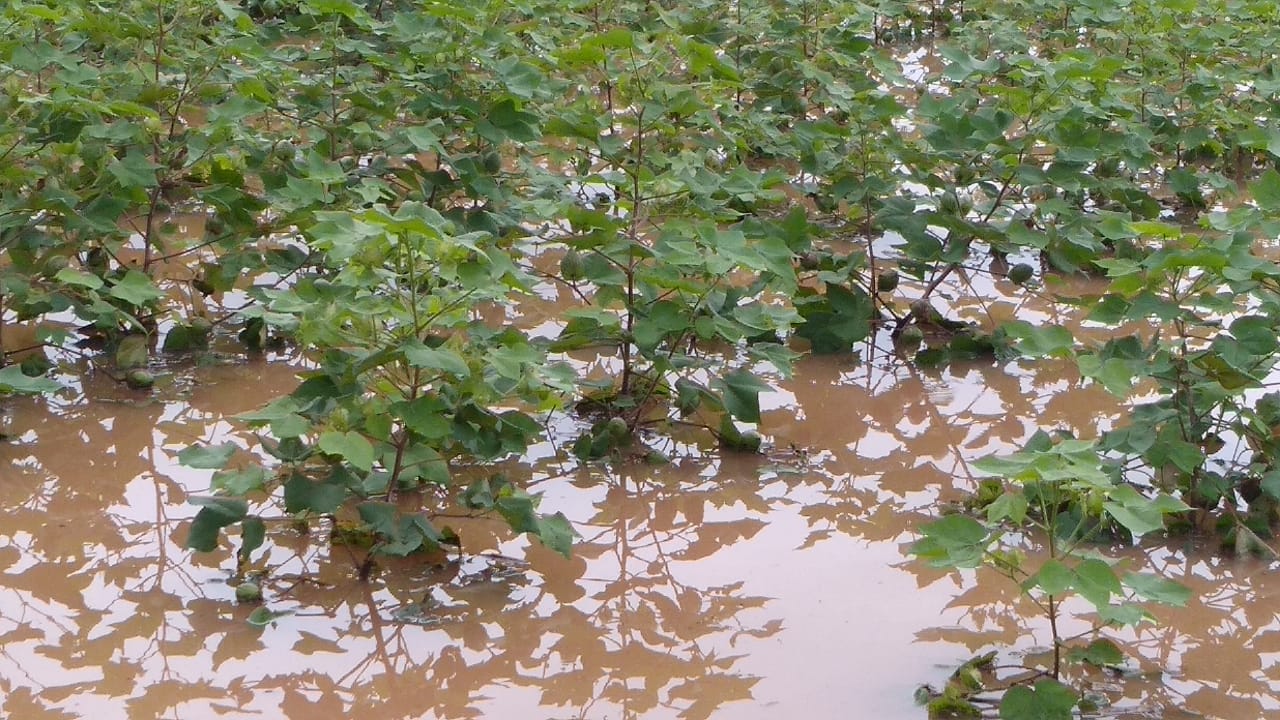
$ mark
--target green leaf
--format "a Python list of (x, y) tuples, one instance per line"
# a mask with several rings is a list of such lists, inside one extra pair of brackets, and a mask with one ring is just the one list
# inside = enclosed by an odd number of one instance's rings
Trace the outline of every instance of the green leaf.
[(398, 536), (400, 514), (399, 510), (393, 503), (377, 501), (366, 501), (358, 505), (357, 509), (362, 520), (375, 532), (388, 537), (394, 538)]
[(190, 499), (191, 504), (202, 506), (193, 521), (188, 537), (186, 548), (207, 553), (217, 548), (219, 532), (222, 528), (240, 521), (246, 517), (248, 509), (247, 503), (243, 500), (235, 498), (197, 498)]
[(1164, 525), (1162, 516), (1149, 508), (1145, 508), (1138, 506), (1125, 506), (1115, 502), (1105, 502), (1103, 506), (1107, 514), (1132, 533), (1135, 538), (1150, 532), (1163, 529)]
[(1119, 647), (1109, 639), (1103, 638), (1098, 638), (1085, 647), (1072, 649), (1068, 656), (1071, 661), (1079, 663), (1085, 663), (1100, 667), (1115, 667), (1123, 664), (1124, 656)]
[(56, 281), (66, 284), (79, 286), (87, 288), (91, 290), (97, 290), (104, 286), (104, 281), (96, 275), (72, 268), (68, 267), (60, 269), (55, 276)]
[(759, 392), (771, 390), (769, 384), (747, 371), (740, 370), (728, 374), (713, 381), (712, 386), (722, 390), (724, 406), (733, 417), (743, 422), (760, 423)]
[(341, 432), (332, 430), (322, 433), (318, 441), (318, 448), (325, 453), (342, 457), (354, 467), (366, 472), (372, 469), (374, 454), (373, 446), (366, 438), (357, 432), (351, 431)]
[(485, 118), (477, 123), (477, 130), (485, 137), (494, 142), (501, 142), (507, 138), (521, 143), (531, 141), (539, 137), (538, 116), (532, 113), (520, 110), (513, 98), (504, 98), (491, 106)]
[(1122, 592), (1122, 587), (1120, 581), (1112, 567), (1102, 560), (1090, 558), (1081, 562), (1076, 566), (1074, 586), (1078, 593), (1096, 607), (1102, 607), (1108, 604), (1112, 596), (1119, 596)]
[(1140, 573), (1129, 573), (1123, 579), (1123, 584), (1135, 592), (1138, 596), (1151, 601), (1167, 605), (1184, 606), (1191, 597), (1191, 590), (1175, 582), (1155, 575)]
[(976, 567), (981, 564), (986, 549), (990, 542), (990, 535), (987, 528), (972, 518), (960, 514), (947, 516), (924, 525), (921, 529), (924, 537), (913, 544), (910, 549), (911, 553), (920, 557), (934, 567), (948, 567), (967, 568)]
[(156, 170), (160, 167), (148, 159), (140, 150), (131, 149), (123, 160), (112, 160), (107, 169), (125, 189), (144, 188), (150, 188), (157, 184)]
[(258, 517), (248, 517), (241, 522), (241, 546), (237, 554), (238, 559), (242, 562), (248, 562), (253, 551), (261, 547), (265, 539), (265, 523)]
[(460, 502), (466, 508), (474, 510), (489, 510), (493, 508), (496, 500), (489, 478), (480, 478), (473, 482), (461, 495)]
[(143, 307), (164, 297), (163, 293), (158, 289), (147, 275), (141, 272), (130, 269), (124, 276), (113, 285), (108, 294), (135, 307)]
[(1028, 502), (1025, 494), (1021, 492), (1005, 492), (987, 507), (987, 522), (995, 523), (1007, 518), (1014, 523), (1020, 525), (1026, 518), (1028, 507)]
[(295, 414), (303, 408), (297, 398), (286, 396), (275, 400), (256, 410), (250, 411), (233, 416), (236, 419), (256, 426), (278, 420), (284, 419)]
[(1242, 316), (1231, 322), (1230, 329), (1231, 333), (1248, 352), (1258, 355), (1269, 355), (1275, 353), (1280, 344), (1277, 339), (1277, 329), (1274, 322), (1259, 316)]
[(1071, 720), (1078, 699), (1076, 693), (1065, 685), (1055, 680), (1047, 679), (1039, 681), (1032, 689), (1021, 685), (1010, 688), (1002, 698), (999, 710), (1000, 720)]
[(943, 74), (946, 79), (959, 83), (967, 80), (971, 75), (991, 73), (1000, 68), (1000, 59), (994, 56), (984, 60), (980, 60), (968, 54), (957, 46), (946, 45), (941, 48), (941, 53), (948, 62)]
[(1111, 490), (1109, 494), (1110, 500), (1102, 504), (1106, 513), (1127, 529), (1136, 537), (1164, 528), (1164, 515), (1172, 513), (1183, 512), (1190, 508), (1183, 502), (1165, 494), (1158, 495), (1154, 498), (1148, 498), (1127, 485), (1120, 485)]
[(1269, 169), (1260, 176), (1255, 182), (1250, 185), (1250, 189), (1253, 198), (1260, 208), (1265, 212), (1273, 214), (1280, 214), (1280, 173), (1273, 169)]
[(406, 342), (403, 348), (406, 360), (414, 367), (445, 372), (460, 378), (466, 378), (470, 376), (470, 371), (466, 362), (460, 355), (446, 348), (432, 348), (415, 339)]
[(1006, 335), (1019, 341), (1015, 348), (1024, 355), (1030, 357), (1068, 357), (1074, 348), (1074, 340), (1071, 334), (1066, 328), (1059, 326), (1035, 326), (1023, 321), (1012, 321), (1004, 325), (1003, 329)]
[(570, 557), (573, 539), (576, 534), (567, 518), (561, 512), (550, 515), (545, 515), (539, 518), (537, 536), (546, 547), (566, 558)]
[(225, 470), (215, 473), (211, 483), (214, 488), (233, 496), (243, 496), (251, 492), (264, 490), (265, 483), (267, 478), (266, 472), (261, 466), (252, 466), (248, 468), (229, 471)]
[(208, 334), (207, 330), (189, 325), (177, 324), (171, 328), (165, 336), (162, 347), (162, 351), (177, 353), (203, 347), (207, 344)]
[(448, 437), (452, 431), (452, 423), (451, 410), (444, 401), (434, 395), (424, 395), (409, 401), (398, 402), (392, 405), (390, 409), (393, 416), (402, 421), (407, 428), (429, 441), (441, 440)]
[(805, 322), (796, 329), (796, 335), (810, 341), (814, 353), (822, 354), (851, 351), (853, 344), (866, 339), (870, 333), (874, 309), (871, 298), (859, 288), (851, 290), (842, 286), (826, 283), (824, 295), (797, 299), (797, 310)]
[(178, 461), (184, 466), (197, 469), (222, 469), (238, 448), (234, 443), (225, 443), (220, 445), (208, 446), (190, 446), (178, 452)]
[(1263, 492), (1270, 498), (1280, 500), (1280, 470), (1272, 470), (1263, 474), (1261, 478), (1260, 485)]
[(281, 440), (298, 437), (310, 431), (312, 426), (310, 421), (300, 415), (290, 414), (271, 421), (269, 427), (272, 435)]
[(294, 473), (284, 486), (285, 511), (289, 513), (308, 512), (323, 515), (333, 514), (343, 503), (349, 494), (346, 488), (336, 483), (330, 482), (315, 481), (300, 473)]
[(1024, 588), (1038, 587), (1047, 594), (1053, 596), (1061, 596), (1071, 588), (1075, 579), (1075, 574), (1066, 565), (1055, 559), (1050, 559), (1043, 564), (1039, 571), (1024, 583)]
[(497, 498), (494, 505), (498, 512), (507, 522), (513, 531), (520, 533), (530, 533), (537, 534), (540, 530), (535, 508), (534, 498), (522, 493)]
[(0, 369), (0, 395), (33, 395), (56, 392), (61, 386), (45, 377), (30, 377), (23, 373), (19, 365), (10, 365)]

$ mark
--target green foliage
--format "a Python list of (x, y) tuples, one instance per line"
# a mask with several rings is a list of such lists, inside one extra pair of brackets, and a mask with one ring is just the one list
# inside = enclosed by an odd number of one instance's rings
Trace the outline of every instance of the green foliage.
[[(1187, 601), (1189, 592), (1172, 581), (1132, 572), (1123, 574), (1112, 564), (1093, 555), (1088, 543), (1118, 533), (1136, 537), (1163, 529), (1165, 517), (1189, 511), (1189, 506), (1166, 493), (1148, 497), (1123, 480), (1122, 466), (1100, 454), (1097, 443), (1038, 433), (1019, 454), (985, 458), (976, 464), (977, 469), (1000, 476), (1006, 486), (1001, 494), (984, 504), (985, 521), (957, 513), (923, 525), (922, 538), (912, 545), (911, 552), (934, 567), (966, 569), (986, 565), (1017, 584), (1021, 592), (1044, 613), (1053, 636), (1053, 660), (1047, 671), (1055, 680), (1038, 683), (1034, 690), (1020, 685), (1009, 689), (1001, 702), (1001, 717), (1026, 718), (1071, 717), (1077, 695), (1058, 681), (1063, 660), (1101, 664), (1119, 663), (1119, 650), (1106, 639), (1097, 640), (1082, 652), (1061, 653), (1066, 644), (1057, 631), (1064, 598), (1074, 595), (1089, 603), (1100, 626), (1131, 625), (1151, 618), (1140, 601), (1179, 605)], [(1029, 533), (1046, 541), (1043, 559), (1033, 562), (1022, 543)]]
[(1077, 703), (1076, 693), (1066, 686), (1056, 680), (1048, 679), (1037, 682), (1034, 687), (1018, 686), (1009, 689), (1000, 703), (999, 716), (1001, 720), (1070, 720)]

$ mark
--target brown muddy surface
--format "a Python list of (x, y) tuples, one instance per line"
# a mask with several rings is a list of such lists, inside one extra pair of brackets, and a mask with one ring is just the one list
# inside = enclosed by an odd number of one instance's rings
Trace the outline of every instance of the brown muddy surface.
[[(8, 400), (2, 407), (10, 440), (0, 446), (0, 714), (7, 718), (179, 719), (224, 718), (453, 718), (588, 719), (923, 718), (911, 695), (921, 682), (940, 686), (954, 667), (976, 653), (999, 648), (1009, 657), (1041, 651), (1050, 638), (1009, 584), (997, 577), (939, 573), (909, 560), (904, 551), (919, 524), (975, 487), (970, 461), (1014, 446), (1039, 427), (1091, 436), (1119, 418), (1119, 404), (1061, 362), (956, 365), (942, 370), (917, 370), (882, 347), (862, 358), (805, 358), (778, 392), (765, 397), (766, 456), (720, 456), (694, 444), (663, 447), (678, 459), (666, 466), (576, 467), (549, 445), (536, 447), (514, 472), (544, 497), (543, 510), (565, 512), (583, 536), (568, 561), (482, 520), (461, 529), (468, 557), (447, 565), (400, 560), (360, 583), (351, 550), (330, 546), (319, 527), (306, 536), (279, 525), (257, 570), (266, 571), (266, 607), (282, 614), (264, 628), (247, 622), (253, 608), (235, 604), (230, 552), (192, 557), (183, 549), (193, 496), (207, 491), (208, 473), (180, 468), (175, 455), (186, 444), (234, 439), (253, 453), (256, 441), (227, 419), (291, 389), (297, 366), (245, 360), (200, 368), (180, 367), (150, 395), (100, 378), (48, 401)], [(1090, 681), (1130, 717), (1257, 719), (1279, 709), (1280, 579), (1264, 563), (1229, 560), (1190, 546), (1128, 551), (1129, 562), (1159, 570), (1196, 590), (1189, 608), (1156, 610), (1160, 621), (1116, 638), (1142, 656), (1130, 660), (1126, 680), (1102, 673)], [(964, 317), (1057, 317), (1054, 307), (1013, 307), (990, 282), (972, 288), (988, 303), (956, 309)], [(543, 322), (533, 302), (525, 320)], [(1066, 634), (1088, 627), (1074, 619)]]

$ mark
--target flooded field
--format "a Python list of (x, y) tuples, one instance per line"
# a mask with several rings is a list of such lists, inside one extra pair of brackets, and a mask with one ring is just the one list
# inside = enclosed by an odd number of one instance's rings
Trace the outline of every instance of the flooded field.
[[(208, 473), (179, 467), (175, 452), (191, 443), (232, 439), (251, 451), (257, 443), (228, 419), (292, 388), (298, 367), (283, 359), (173, 368), (173, 380), (148, 395), (89, 377), (81, 393), (7, 402), (0, 538), (0, 711), (12, 718), (520, 718), (920, 718), (912, 693), (921, 683), (940, 685), (957, 663), (990, 649), (1035, 654), (1049, 642), (1027, 603), (1001, 578), (932, 571), (904, 554), (920, 524), (976, 488), (972, 459), (1017, 446), (1038, 427), (1058, 428), (1088, 437), (1117, 420), (1118, 402), (1061, 362), (956, 364), (944, 370), (919, 370), (882, 349), (869, 358), (808, 358), (763, 401), (769, 450), (762, 456), (714, 453), (690, 443), (674, 450), (672, 464), (577, 464), (551, 445), (535, 447), (513, 472), (544, 497), (544, 509), (564, 511), (581, 535), (570, 560), (510, 535), (502, 523), (463, 518), (465, 555), (449, 562), (386, 561), (363, 583), (354, 551), (329, 544), (322, 526), (305, 533), (273, 528), (263, 561), (266, 627), (249, 622), (256, 605), (235, 604), (230, 554), (189, 555), (183, 548), (193, 496), (207, 491)], [(1159, 610), (1160, 622), (1127, 635), (1142, 657), (1127, 662), (1124, 681), (1104, 671), (1088, 681), (1120, 717), (1255, 719), (1275, 709), (1280, 675), (1268, 662), (1280, 648), (1276, 576), (1260, 561), (1235, 561), (1191, 544), (1129, 553), (1133, 565), (1154, 567), (1195, 589), (1190, 607)], [(1077, 619), (1064, 635), (1089, 629)]]
[(1247, 720), (1280, 715), (1280, 550), (1280, 263), (1280, 72), (1275, 1), (1075, 3), (1067, 0), (455, 3), (438, 0), (63, 1), (7, 4), (0, 53), (0, 610), (0, 717), (7, 719), (567, 720), (986, 719)]

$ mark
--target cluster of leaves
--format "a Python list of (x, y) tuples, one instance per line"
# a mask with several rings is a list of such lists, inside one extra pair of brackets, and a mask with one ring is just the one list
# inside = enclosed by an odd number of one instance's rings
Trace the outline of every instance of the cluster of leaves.
[[(1098, 627), (1134, 625), (1151, 618), (1138, 601), (1184, 604), (1189, 593), (1176, 583), (1150, 574), (1118, 571), (1117, 564), (1091, 552), (1097, 541), (1119, 534), (1134, 538), (1163, 529), (1165, 516), (1189, 510), (1187, 505), (1167, 493), (1145, 496), (1123, 480), (1122, 463), (1105, 458), (1096, 442), (1054, 437), (1042, 432), (1033, 437), (1022, 451), (1009, 457), (990, 457), (976, 463), (976, 468), (1002, 478), (985, 482), (977, 498), (985, 517), (980, 520), (965, 514), (950, 514), (921, 528), (923, 537), (911, 547), (912, 553), (935, 568), (970, 568), (987, 565), (1018, 584), (1023, 594), (1036, 604), (1048, 619), (1053, 637), (1053, 654), (1050, 668), (1026, 668), (1026, 681), (1048, 673), (1052, 679), (1038, 682), (1030, 700), (1025, 686), (1002, 696), (1001, 716), (1024, 717), (1014, 712), (1036, 697), (1069, 699), (1062, 711), (1069, 714), (1080, 698), (1060, 681), (1064, 662), (1103, 665), (1118, 665), (1123, 659), (1114, 643), (1100, 637), (1086, 646), (1068, 647), (1057, 630), (1063, 601), (1070, 595), (1084, 599), (1092, 609)], [(986, 688), (982, 681), (949, 684), (939, 696), (929, 698), (932, 714), (939, 715), (944, 708), (972, 707), (967, 697)], [(1028, 534), (1046, 539), (1045, 557), (1033, 571), (1023, 544)], [(1104, 647), (1108, 650), (1105, 661), (1099, 661)]]

